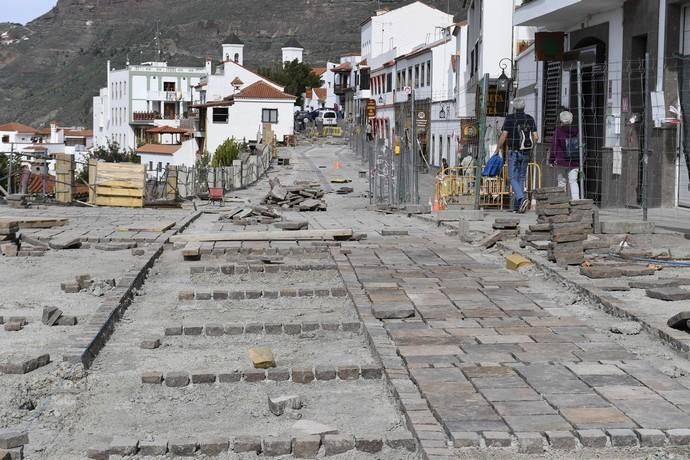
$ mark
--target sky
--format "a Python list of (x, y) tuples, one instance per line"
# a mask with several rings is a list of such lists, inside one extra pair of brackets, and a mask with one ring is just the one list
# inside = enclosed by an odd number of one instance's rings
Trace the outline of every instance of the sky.
[(0, 22), (12, 22), (24, 24), (40, 16), (50, 10), (57, 2), (57, 0), (0, 0)]

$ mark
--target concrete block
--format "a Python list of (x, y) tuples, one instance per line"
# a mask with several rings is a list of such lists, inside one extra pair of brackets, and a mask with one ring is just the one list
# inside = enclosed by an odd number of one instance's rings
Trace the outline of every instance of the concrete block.
[(55, 325), (60, 326), (73, 326), (77, 325), (78, 321), (77, 317), (76, 316), (68, 315), (63, 315), (58, 318), (56, 323), (55, 324)]
[(214, 300), (224, 300), (228, 299), (228, 291), (226, 290), (213, 290), (212, 292), (212, 296)]
[(270, 436), (263, 439), (263, 456), (274, 457), (285, 455), (289, 455), (292, 451), (292, 442), (291, 438), (284, 436), (280, 436), (274, 437)]
[(611, 440), (612, 447), (626, 447), (637, 446), (638, 442), (638, 439), (634, 431), (630, 429), (608, 429), (607, 432)]
[(552, 449), (565, 450), (572, 450), (576, 449), (577, 445), (577, 440), (571, 432), (567, 431), (546, 431), (545, 434), (548, 441)]
[(244, 325), (242, 324), (229, 324), (224, 327), (224, 331), (226, 335), (242, 335), (244, 332)]
[(416, 442), (413, 436), (407, 432), (402, 433), (390, 433), (385, 436), (385, 443), (389, 448), (393, 449), (397, 449), (406, 450), (410, 452), (416, 451)]
[(358, 366), (350, 365), (345, 366), (339, 366), (337, 370), (338, 370), (338, 377), (342, 380), (357, 380), (360, 375), (360, 370)]
[(281, 289), (279, 292), (281, 297), (297, 297), (297, 289)]
[(301, 398), (297, 395), (284, 395), (275, 397), (268, 396), (268, 403), (269, 409), (275, 416), (280, 416), (284, 413), (286, 409), (297, 410), (301, 409), (303, 405)]
[(139, 456), (161, 456), (165, 455), (168, 451), (168, 444), (166, 440), (161, 440), (155, 439), (151, 441), (147, 441), (141, 440), (139, 443)]
[(170, 453), (174, 456), (194, 456), (198, 447), (197, 442), (194, 440), (186, 438), (182, 438), (180, 439), (176, 439), (170, 440), (168, 445)]
[(220, 271), (224, 274), (229, 275), (233, 275), (235, 272), (235, 266), (233, 265), (223, 265), (220, 267)]
[(313, 297), (314, 295), (314, 291), (313, 289), (305, 288), (299, 288), (298, 291), (298, 297)]
[(663, 431), (655, 429), (634, 429), (639, 439), (640, 445), (642, 447), (663, 447), (666, 443), (666, 436)]
[(317, 435), (303, 435), (295, 437), (293, 440), (292, 451), (294, 458), (307, 458), (311, 459), (317, 457), (321, 443), (321, 437)]
[(270, 347), (257, 347), (249, 349), (249, 357), (254, 367), (258, 369), (264, 369), (277, 366), (276, 365), (272, 351)]
[(282, 334), (283, 330), (283, 326), (282, 323), (265, 323), (264, 325), (264, 329), (266, 334), (271, 334), (273, 335)]
[(187, 301), (195, 300), (194, 299), (195, 295), (194, 291), (180, 291), (177, 296), (178, 300)]
[(510, 433), (506, 432), (490, 431), (486, 431), (482, 433), (487, 447), (510, 447), (512, 440)]
[(324, 452), (325, 456), (332, 456), (344, 453), (354, 449), (355, 447), (355, 440), (352, 436), (337, 434), (328, 434), (323, 437)]
[(197, 370), (192, 372), (191, 379), (192, 383), (197, 384), (213, 384), (216, 380), (216, 374), (210, 371), (204, 370)]
[(184, 387), (189, 385), (190, 381), (189, 374), (184, 371), (173, 371), (166, 374), (164, 379), (166, 386), (171, 387)]
[(682, 288), (678, 287), (659, 287), (661, 288), (646, 289), (646, 295), (651, 298), (667, 301), (675, 301), (690, 300), (690, 290), (686, 290)]
[(331, 288), (331, 296), (336, 297), (346, 297), (348, 293), (346, 288)]
[(297, 433), (312, 435), (316, 435), (337, 434), (338, 430), (335, 427), (323, 424), (312, 420), (307, 420), (303, 419), (299, 420), (292, 425), (292, 430)]
[(315, 371), (315, 376), (317, 380), (325, 381), (326, 380), (335, 380), (337, 372), (335, 367), (331, 366), (316, 366)]
[(79, 293), (81, 289), (80, 288), (78, 283), (74, 282), (64, 282), (62, 283), (61, 284), (61, 290), (66, 293)]
[(198, 336), (202, 335), (203, 330), (203, 326), (199, 325), (186, 325), (184, 326), (183, 327), (183, 334), (189, 336)]
[(217, 456), (229, 450), (229, 439), (217, 436), (205, 436), (200, 439), (199, 444), (199, 451), (203, 454), (207, 456), (212, 457)]
[(242, 375), (241, 371), (225, 371), (218, 374), (218, 383), (236, 383), (241, 381)]
[(272, 381), (286, 381), (290, 380), (290, 370), (286, 368), (273, 368), (267, 370), (267, 380)]
[(178, 336), (182, 335), (183, 330), (182, 326), (169, 326), (165, 328), (164, 333), (165, 336)]
[(330, 295), (330, 289), (326, 288), (317, 288), (313, 290), (315, 298), (316, 297), (329, 297)]
[(154, 371), (143, 372), (141, 378), (141, 384), (162, 384), (163, 380), (163, 372)]
[(315, 378), (313, 370), (310, 368), (292, 368), (292, 381), (296, 383), (307, 384), (312, 382)]
[(690, 429), (672, 429), (667, 431), (668, 436), (670, 444), (676, 446), (686, 446), (690, 445)]
[(283, 327), (285, 334), (292, 335), (297, 335), (301, 334), (302, 330), (302, 328), (301, 324), (297, 323), (287, 323), (282, 325), (284, 326)]
[(650, 234), (655, 232), (655, 223), (653, 222), (618, 221), (610, 221), (606, 222), (600, 222), (600, 232), (606, 234)]
[(361, 330), (361, 323), (357, 321), (352, 321), (350, 322), (342, 322), (342, 330), (345, 332), (350, 332), (359, 333)]
[(280, 293), (278, 290), (269, 290), (263, 289), (262, 294), (263, 298), (270, 299), (275, 299), (279, 297)]
[(59, 308), (50, 306), (44, 306), (42, 314), (42, 323), (48, 326), (53, 326), (58, 320), (63, 313)]
[(266, 371), (262, 369), (247, 369), (242, 372), (243, 381), (251, 383), (264, 381), (266, 378)]
[(23, 329), (23, 325), (21, 323), (17, 322), (8, 322), (4, 324), (4, 330), (10, 332), (17, 332), (22, 330)]
[(338, 322), (321, 322), (321, 329), (325, 331), (329, 331), (331, 332), (338, 331), (340, 327), (340, 323)]
[(320, 326), (321, 325), (317, 322), (302, 322), (301, 327), (303, 332), (309, 332), (319, 330)]
[(264, 323), (250, 322), (245, 325), (245, 333), (248, 334), (260, 334), (264, 332)]
[(206, 324), (205, 327), (205, 332), (206, 336), (214, 337), (221, 336), (225, 334), (225, 329), (223, 325), (219, 324)]
[(257, 454), (261, 453), (262, 449), (262, 442), (260, 437), (256, 436), (246, 435), (235, 437), (232, 441), (232, 448), (233, 452), (238, 453), (247, 453), (252, 452)]
[(383, 447), (383, 440), (380, 436), (372, 435), (355, 435), (355, 447), (358, 451), (362, 452), (371, 453), (377, 453), (381, 451)]
[(539, 454), (543, 453), (545, 449), (543, 436), (539, 433), (535, 432), (521, 432), (519, 433), (515, 433), (518, 444), (518, 452), (524, 454)]
[(228, 299), (235, 300), (244, 300), (246, 295), (245, 291), (228, 291)]
[(256, 299), (261, 298), (263, 293), (262, 290), (245, 290), (245, 298), (248, 299)]
[(10, 428), (2, 428), (0, 431), (0, 449), (4, 449), (6, 450), (15, 448), (23, 446), (29, 443), (29, 437), (27, 431), (22, 431)]
[(125, 437), (115, 437), (110, 444), (109, 452), (111, 455), (128, 456), (135, 455), (138, 450), (139, 442), (137, 439)]
[(143, 349), (156, 349), (160, 347), (161, 343), (159, 338), (154, 338), (156, 339), (149, 339), (143, 340), (140, 344), (140, 348)]
[(450, 437), (453, 443), (453, 447), (457, 448), (480, 447), (480, 437), (478, 433), (474, 432), (451, 432)]
[(383, 373), (383, 369), (381, 367), (374, 365), (365, 365), (361, 367), (361, 377), (364, 379), (370, 380), (374, 379), (378, 379), (382, 378)]
[(206, 267), (204, 266), (191, 266), (190, 269), (190, 274), (194, 275), (195, 274), (200, 274), (205, 272)]
[(587, 429), (583, 430), (577, 430), (576, 433), (583, 447), (594, 448), (601, 448), (606, 447), (608, 442), (608, 438), (606, 434), (601, 430), (595, 429)]

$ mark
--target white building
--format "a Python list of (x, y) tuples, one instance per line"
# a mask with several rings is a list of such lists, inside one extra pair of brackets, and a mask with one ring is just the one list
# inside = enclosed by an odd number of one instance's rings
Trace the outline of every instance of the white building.
[(110, 142), (116, 142), (124, 149), (135, 149), (141, 142), (147, 129), (156, 126), (180, 126), (181, 122), (189, 117), (189, 106), (200, 98), (195, 89), (206, 74), (206, 68), (184, 67), (172, 67), (163, 62), (151, 62), (138, 65), (128, 65), (122, 69), (111, 69), (109, 61), (107, 67), (107, 87), (101, 89), (98, 96), (93, 98), (93, 129), (96, 146), (102, 146)]
[(300, 63), (304, 62), (303, 61), (303, 57), (304, 49), (302, 45), (292, 36), (285, 44), (281, 49), (282, 53), (282, 60), (283, 64), (296, 60)]
[(137, 148), (137, 153), (148, 174), (153, 177), (160, 176), (161, 172), (169, 165), (192, 165), (196, 162), (197, 145), (194, 139), (191, 138), (192, 134), (192, 130), (173, 127), (169, 126), (152, 128), (147, 130), (147, 139), (149, 142)]

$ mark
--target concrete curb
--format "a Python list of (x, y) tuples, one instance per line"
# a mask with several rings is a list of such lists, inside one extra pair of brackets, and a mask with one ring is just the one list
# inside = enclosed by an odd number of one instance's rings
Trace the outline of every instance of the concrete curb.
[(329, 263), (317, 264), (274, 264), (254, 263), (242, 264), (238, 264), (218, 265), (220, 266), (210, 265), (199, 265), (190, 267), (190, 274), (213, 273), (221, 273), (227, 275), (254, 273), (274, 273), (294, 271), (311, 271), (336, 270), (338, 265)]
[(188, 324), (184, 325), (178, 324), (170, 325), (165, 327), (163, 335), (168, 337), (185, 335), (186, 336), (197, 336), (204, 335), (210, 337), (221, 336), (225, 335), (232, 336), (237, 336), (245, 334), (258, 334), (275, 335), (279, 334), (298, 335), (304, 332), (310, 332), (320, 330), (326, 332), (348, 332), (360, 334), (362, 330), (362, 324), (358, 321), (334, 321), (331, 322), (275, 323), (263, 322), (265, 323), (257, 322), (218, 324), (211, 323), (203, 325)]
[(89, 368), (114, 331), (115, 326), (131, 303), (137, 290), (142, 287), (149, 271), (164, 251), (165, 245), (173, 235), (183, 231), (200, 216), (202, 212), (195, 212), (182, 220), (175, 228), (163, 233), (159, 239), (160, 243), (152, 246), (153, 251), (146, 259), (140, 268), (131, 270), (118, 280), (116, 287), (111, 290), (88, 321), (82, 335), (72, 336), (72, 342), (69, 349), (62, 356), (63, 361), (71, 363), (82, 363), (85, 368)]
[(347, 296), (347, 291), (343, 288), (289, 288), (291, 289), (271, 290), (267, 289), (243, 290), (230, 291), (226, 290), (194, 291), (179, 291), (177, 298), (181, 301), (189, 301), (194, 300), (198, 301), (223, 300), (248, 300), (264, 298), (276, 299), (280, 297), (297, 298), (325, 298), (329, 297), (336, 298), (342, 298)]

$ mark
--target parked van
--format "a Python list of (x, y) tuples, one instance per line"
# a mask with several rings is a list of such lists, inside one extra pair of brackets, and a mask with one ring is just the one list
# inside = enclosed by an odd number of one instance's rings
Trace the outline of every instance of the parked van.
[(323, 126), (337, 126), (338, 122), (337, 121), (337, 115), (335, 111), (331, 110), (324, 110), (319, 113), (319, 118)]

